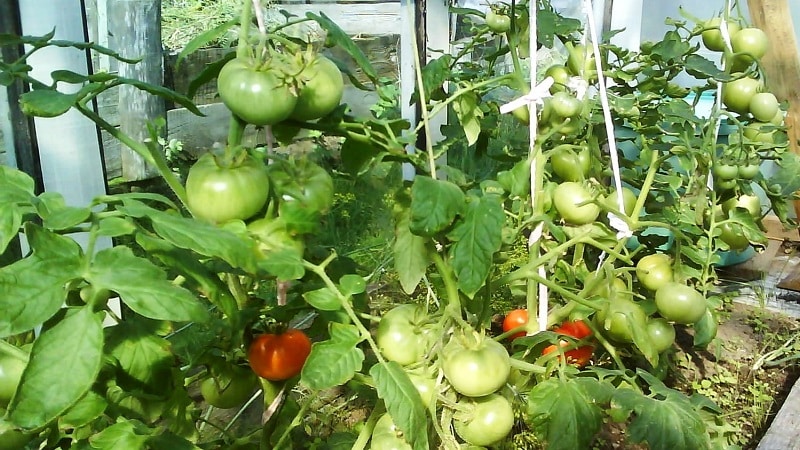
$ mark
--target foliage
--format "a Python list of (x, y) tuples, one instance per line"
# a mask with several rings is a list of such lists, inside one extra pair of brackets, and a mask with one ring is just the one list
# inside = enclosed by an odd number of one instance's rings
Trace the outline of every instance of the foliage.
[[(82, 75), (58, 70), (51, 85), (34, 79), (24, 58), (49, 46), (74, 47), (120, 57), (102, 46), (36, 37), (0, 36), (0, 45), (29, 45), (32, 49), (18, 61), (0, 63), (0, 82), (21, 78), (34, 88), (20, 100), (25, 113), (50, 118), (75, 108), (156, 166), (177, 200), (153, 193), (105, 195), (82, 207), (67, 206), (59, 193), (35, 192), (31, 177), (5, 166), (0, 173), (0, 251), (22, 232), (32, 251), (0, 270), (0, 337), (11, 340), (40, 329), (0, 429), (22, 432), (46, 448), (290, 448), (309, 441), (311, 432), (298, 426), (324, 391), (348, 388), (371, 410), (365, 425), (332, 435), (330, 446), (360, 448), (385, 438), (411, 449), (456, 448), (491, 404), (510, 405), (522, 428), (549, 448), (589, 448), (604, 422), (625, 425), (630, 441), (655, 449), (720, 447), (714, 432), (724, 420), (716, 404), (698, 395), (688, 396), (663, 384), (666, 349), (648, 333), (649, 320), (676, 318), (693, 328), (696, 347), (705, 347), (714, 339), (722, 300), (713, 287), (722, 253), (736, 248), (722, 231), (732, 225), (746, 246), (764, 246), (763, 210), (750, 211), (737, 201), (760, 190), (777, 216), (786, 223), (787, 194), (795, 191), (797, 157), (788, 151), (782, 120), (752, 132), (753, 116), (714, 107), (707, 119), (694, 110), (702, 94), (758, 74), (757, 57), (735, 72), (704, 57), (690, 41), (707, 31), (703, 21), (674, 21), (661, 42), (644, 44), (639, 51), (602, 44), (599, 53), (582, 44), (579, 20), (560, 17), (545, 1), (533, 6), (543, 25), (536, 40), (547, 46), (562, 45), (567, 53), (537, 97), (513, 111), (514, 120), (537, 126), (533, 141), (498, 113), (506, 101), (531, 92), (522, 63), (534, 50), (528, 29), (528, 4), (494, 4), (493, 14), (509, 15), (509, 28), (488, 26), (481, 11), (454, 8), (467, 32), (458, 55), (441, 55), (422, 68), (415, 98), (424, 104), (420, 124), (394, 117), (389, 97), (368, 117), (354, 117), (343, 104), (314, 121), (287, 119), (265, 122), (271, 139), (250, 149), (241, 144), (248, 120), (233, 114), (227, 145), (202, 159), (203, 168), (229, 175), (245, 167), (259, 175), (244, 179), (221, 209), (258, 196), (260, 209), (240, 208), (224, 220), (190, 201), (198, 191), (175, 174), (156, 145), (133, 141), (93, 112), (89, 103), (104, 91), (124, 83), (166, 97), (199, 113), (184, 94), (109, 74)], [(240, 15), (187, 43), (182, 57), (240, 24), (236, 51), (198, 76), (213, 80), (228, 61), (297, 95), (313, 81), (300, 75), (319, 60), (322, 44), (346, 49), (373, 89), (388, 97), (394, 92), (350, 38), (329, 17), (312, 13), (251, 33), (251, 3), (244, 0)], [(261, 382), (263, 422), (247, 432), (200, 436), (204, 405), (191, 397), (188, 389), (234, 367), (247, 365), (247, 350), (258, 335), (281, 333), (288, 328), (302, 330), (314, 342), (298, 376)], [(319, 237), (350, 225), (336, 209), (347, 199), (330, 173), (331, 168), (353, 178), (406, 164), (417, 176), (392, 190), (392, 276), (407, 297), (376, 317), (368, 293), (386, 266), (364, 267)], [(331, 167), (311, 155), (283, 155), (274, 149), (310, 134), (336, 139), (342, 146)], [(500, 292), (527, 309), (529, 321), (496, 337), (491, 334), (492, 301)], [(771, 179), (761, 172), (714, 180), (714, 167), (768, 160), (782, 166)], [(282, 32), (287, 25), (314, 20), (327, 34), (325, 42), (305, 42)], [(426, 120), (447, 110), (455, 119), (440, 142), (432, 142)], [(669, 284), (643, 282), (653, 268), (636, 267), (639, 260), (658, 253)], [(691, 311), (663, 310), (673, 291), (691, 292)], [(574, 364), (569, 352), (593, 348), (592, 365)], [(589, 333), (563, 333), (563, 323), (581, 320)], [(472, 170), (466, 160), (493, 160), (496, 170)], [(462, 152), (460, 165), (447, 165), (442, 157), (456, 147)], [(119, 244), (103, 250), (94, 246), (101, 235), (114, 238)], [(676, 84), (681, 73), (698, 79), (691, 89)], [(390, 329), (398, 348), (388, 348), (380, 330)], [(419, 303), (400, 322), (394, 319), (408, 303)], [(376, 426), (387, 411), (391, 419), (390, 432)], [(81, 248), (73, 233), (84, 233), (89, 244)], [(111, 298), (123, 303), (121, 315), (111, 309)], [(724, 124), (727, 140), (716, 134)], [(725, 52), (725, 61), (742, 54)], [(486, 374), (465, 380), (464, 373)], [(308, 395), (292, 395), (295, 386)]]

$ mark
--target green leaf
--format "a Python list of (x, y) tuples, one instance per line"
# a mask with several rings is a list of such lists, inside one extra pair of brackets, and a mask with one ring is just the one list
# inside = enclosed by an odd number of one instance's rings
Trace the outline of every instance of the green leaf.
[(89, 80), (88, 76), (71, 71), (67, 70), (56, 70), (51, 72), (51, 77), (53, 81), (58, 82), (64, 82), (72, 84), (80, 84), (85, 82)]
[(339, 279), (339, 287), (343, 295), (350, 296), (360, 294), (366, 292), (366, 280), (362, 276), (355, 274), (346, 274)]
[(132, 450), (143, 450), (147, 448), (147, 441), (150, 435), (137, 433), (137, 428), (132, 421), (122, 421), (114, 424), (106, 428), (89, 438), (90, 444), (93, 449), (104, 450), (115, 450), (119, 449)]
[(528, 402), (528, 419), (532, 427), (547, 443), (548, 450), (570, 450), (586, 448), (590, 448), (595, 435), (599, 431), (602, 424), (602, 410), (594, 403), (581, 384), (577, 383), (574, 378), (562, 379), (555, 377), (549, 378), (533, 387), (529, 393)]
[(68, 410), (59, 419), (59, 427), (62, 429), (83, 427), (102, 415), (108, 405), (105, 398), (91, 391), (90, 391)]
[(522, 197), (530, 194), (530, 173), (531, 161), (527, 158), (516, 163), (511, 170), (498, 172), (497, 176), (497, 180), (505, 191), (509, 193), (511, 197)]
[(473, 91), (459, 96), (452, 104), (453, 109), (462, 127), (467, 138), (467, 144), (470, 146), (477, 142), (481, 132), (481, 124), (480, 120), (483, 116), (483, 112), (478, 105), (478, 95)]
[(380, 149), (370, 142), (365, 142), (359, 139), (347, 138), (342, 145), (340, 150), (342, 163), (346, 171), (352, 175), (356, 175), (370, 162), (380, 154)]
[(181, 63), (187, 56), (204, 47), (210, 42), (216, 41), (219, 38), (224, 35), (233, 27), (239, 24), (239, 19), (237, 18), (223, 23), (196, 36), (187, 43), (178, 55), (176, 60), (175, 69), (178, 69)]
[(713, 340), (717, 335), (719, 320), (715, 311), (711, 308), (707, 308), (705, 313), (699, 321), (692, 325), (693, 330), (694, 328), (693, 346), (699, 348), (706, 348)]
[(406, 210), (396, 219), (394, 246), (393, 244), (394, 265), (397, 272), (402, 289), (407, 294), (413, 293), (425, 274), (430, 261), (428, 257), (427, 246), (427, 239), (412, 233), (409, 228), (410, 220), (410, 210)]
[(162, 323), (140, 318), (135, 318), (131, 320), (126, 320), (115, 326), (107, 328), (106, 347), (106, 353), (115, 358), (118, 363), (118, 367), (127, 375), (141, 384), (139, 386), (147, 387), (149, 393), (162, 393), (172, 387), (170, 383), (164, 381), (169, 379), (171, 368), (175, 364), (169, 341), (160, 336), (170, 329)]
[(0, 203), (30, 203), (35, 194), (35, 182), (29, 175), (19, 170), (4, 165), (0, 165)]
[(699, 449), (706, 449), (710, 448), (709, 436), (702, 418), (687, 397), (680, 393), (667, 388), (659, 381), (640, 369), (638, 374), (645, 377), (651, 384), (652, 395), (657, 395), (662, 398), (649, 397), (630, 389), (618, 389), (613, 399), (624, 407), (633, 411), (633, 416), (627, 430), (631, 441), (637, 443), (646, 442), (650, 450)]
[(366, 76), (376, 85), (378, 84), (378, 73), (368, 58), (360, 48), (352, 40), (349, 35), (340, 28), (336, 23), (323, 13), (319, 15), (307, 11), (306, 17), (316, 21), (327, 33), (326, 40), (329, 44), (345, 50), (353, 59)]
[(49, 118), (60, 116), (68, 111), (77, 102), (78, 98), (76, 94), (65, 94), (53, 89), (38, 89), (22, 94), (20, 98), (20, 106), (22, 110), (26, 115)]
[(296, 280), (302, 278), (305, 273), (302, 256), (296, 249), (289, 247), (285, 247), (271, 252), (263, 259), (258, 262), (258, 266), (270, 274), (281, 280)]
[(32, 255), (0, 269), (0, 315), (0, 338), (28, 331), (41, 324), (56, 314), (66, 299), (67, 293), (65, 286), (68, 282), (80, 277), (81, 255), (80, 247), (72, 240), (52, 233), (38, 226), (28, 223), (26, 227), (26, 235), (33, 251)]
[(331, 340), (317, 342), (312, 345), (311, 352), (303, 367), (301, 374), (301, 381), (312, 390), (322, 390), (341, 385), (352, 379), (356, 372), (360, 371), (364, 360), (364, 352), (356, 345), (363, 340), (355, 326), (336, 323), (331, 323)]
[(36, 206), (38, 212), (43, 221), (43, 225), (47, 228), (54, 230), (65, 230), (78, 225), (86, 221), (91, 215), (91, 210), (87, 207), (83, 208), (67, 206), (64, 197), (60, 193), (54, 192), (45, 192), (37, 197), (38, 202)]
[(733, 76), (718, 68), (715, 63), (698, 54), (691, 54), (686, 57), (684, 61), (685, 65), (685, 71), (690, 75), (698, 79), (704, 80), (711, 78), (721, 82), (725, 82), (731, 80)]
[(341, 309), (341, 303), (337, 295), (337, 293), (326, 287), (324, 287), (319, 289), (303, 293), (303, 297), (310, 306), (323, 311), (335, 311)]
[(175, 91), (159, 85), (155, 85), (131, 78), (118, 77), (117, 80), (124, 84), (130, 85), (154, 95), (167, 99), (182, 106), (194, 114), (200, 116), (206, 116), (197, 107), (190, 98)]
[(103, 354), (103, 330), (101, 320), (90, 308), (86, 307), (76, 312), (70, 312), (50, 329), (46, 329), (34, 342), (29, 362), (23, 374), (17, 393), (9, 407), (9, 419), (22, 428), (37, 428), (45, 426), (78, 402), (90, 389), (100, 371)]
[(370, 370), (379, 397), (384, 400), (385, 405), (395, 424), (403, 433), (404, 439), (416, 450), (429, 450), (428, 435), (428, 423), (426, 411), (419, 393), (402, 367), (393, 361), (375, 364)]
[[(426, 101), (436, 100), (439, 95), (444, 96), (443, 87), (451, 75), (451, 67), (453, 57), (449, 54), (445, 54), (426, 63), (422, 69), (422, 76)], [(472, 98), (467, 100), (474, 108), (478, 101), (477, 96), (473, 91), (468, 92)], [(412, 97), (412, 101), (419, 101), (419, 95), (416, 91)], [(460, 100), (461, 99), (456, 99), (456, 103)], [(456, 107), (455, 102), (452, 106)]]
[(226, 63), (235, 58), (235, 51), (231, 51), (222, 58), (206, 65), (201, 72), (194, 77), (190, 82), (187, 88), (187, 96), (192, 99), (196, 94), (198, 90), (206, 84), (217, 78), (220, 71)]
[(500, 248), (502, 244), (502, 230), (505, 219), (504, 210), (499, 196), (487, 196), (481, 197), (469, 196), (462, 220), (457, 221), (453, 229), (449, 232), (447, 237), (454, 242), (449, 251), (460, 289), (470, 298), (482, 287), (493, 264), (493, 256)]
[(137, 229), (134, 223), (129, 218), (115, 217), (105, 217), (99, 219), (97, 233), (102, 236), (115, 237), (132, 235)]
[(204, 305), (189, 291), (168, 281), (163, 270), (146, 259), (135, 256), (129, 247), (113, 247), (97, 253), (85, 278), (97, 289), (106, 289), (118, 293), (122, 301), (136, 313), (152, 319), (178, 321), (204, 321), (207, 317), (207, 311)]
[(445, 180), (437, 180), (423, 176), (419, 176), (414, 179), (411, 191), (412, 196), (411, 207), (411, 219), (409, 227), (412, 232), (420, 236), (431, 237), (449, 227), (455, 218), (464, 209), (465, 195), (457, 185)]
[[(785, 152), (777, 162), (776, 170), (768, 181), (768, 186), (772, 187), (776, 185), (780, 186), (780, 195), (787, 198), (793, 196), (800, 188), (800, 156), (792, 152)], [(774, 190), (770, 187), (770, 191)]]

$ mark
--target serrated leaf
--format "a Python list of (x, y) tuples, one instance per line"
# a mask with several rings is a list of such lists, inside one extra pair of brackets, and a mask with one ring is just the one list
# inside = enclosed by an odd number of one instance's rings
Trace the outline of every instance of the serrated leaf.
[(89, 80), (88, 76), (81, 74), (68, 70), (56, 70), (51, 72), (51, 77), (53, 81), (58, 82), (64, 82), (74, 84), (78, 84), (83, 83)]
[(38, 117), (50, 118), (59, 116), (67, 112), (75, 104), (78, 99), (75, 94), (65, 94), (53, 89), (37, 89), (20, 95), (20, 106), (23, 112), (27, 115)]
[(124, 84), (133, 86), (139, 89), (162, 98), (169, 100), (182, 106), (197, 116), (206, 116), (197, 107), (190, 98), (171, 89), (158, 85), (148, 83), (134, 79), (122, 77), (118, 77), (118, 81)]
[(35, 182), (30, 176), (23, 172), (5, 165), (0, 165), (0, 203), (15, 203), (20, 202), (25, 203), (29, 203), (34, 196)]
[(194, 77), (190, 82), (187, 88), (187, 95), (189, 98), (193, 98), (199, 89), (207, 83), (217, 78), (220, 71), (226, 63), (235, 58), (235, 52), (233, 51), (213, 62), (206, 65), (201, 72)]
[(357, 345), (361, 340), (356, 329), (355, 333), (346, 331), (353, 326), (332, 323), (332, 327), (337, 326), (344, 329), (337, 332), (331, 331), (331, 340), (313, 343), (310, 354), (303, 367), (301, 374), (301, 381), (312, 390), (322, 390), (341, 385), (352, 379), (356, 372), (361, 370), (364, 359), (364, 353)]
[(127, 375), (149, 389), (149, 393), (161, 393), (162, 390), (171, 388), (171, 384), (165, 381), (169, 376), (174, 360), (169, 342), (159, 335), (163, 325), (158, 322), (138, 318), (120, 323), (107, 329), (107, 335), (106, 352), (116, 360), (120, 369)]
[(505, 219), (503, 207), (499, 196), (487, 196), (481, 197), (471, 196), (468, 201), (462, 218), (455, 225), (452, 231), (448, 233), (448, 237), (453, 243), (449, 252), (456, 275), (459, 287), (470, 299), (483, 285), (493, 264), (493, 256), (500, 248), (502, 244), (502, 229)]
[(427, 239), (412, 233), (409, 228), (410, 218), (410, 210), (407, 210), (397, 218), (395, 229), (395, 238), (393, 246), (394, 266), (398, 276), (403, 291), (407, 294), (413, 293), (425, 274), (427, 267), (430, 263), (427, 250)]
[(116, 237), (133, 234), (137, 229), (134, 223), (127, 218), (117, 217), (110, 217), (106, 216), (99, 220), (97, 232), (100, 236)]
[(341, 303), (336, 293), (327, 287), (324, 287), (319, 289), (303, 293), (303, 297), (307, 303), (317, 309), (325, 311), (335, 311), (341, 309)]
[(463, 129), (467, 139), (467, 144), (470, 146), (477, 142), (481, 132), (481, 124), (480, 120), (483, 116), (483, 112), (478, 105), (478, 96), (474, 92), (470, 92), (459, 96), (452, 104), (453, 109)]
[(86, 221), (91, 215), (91, 210), (87, 207), (77, 207), (67, 206), (64, 198), (60, 193), (52, 192), (45, 192), (37, 197), (38, 202), (36, 206), (38, 212), (43, 221), (43, 225), (47, 228), (54, 230), (65, 230), (78, 225)]
[(420, 236), (431, 237), (450, 226), (455, 218), (464, 209), (465, 195), (457, 185), (445, 180), (438, 180), (423, 176), (417, 176), (414, 181), (411, 190), (411, 218), (409, 227), (412, 232)]
[(100, 371), (103, 353), (103, 330), (101, 320), (87, 307), (68, 315), (51, 328), (44, 331), (34, 342), (29, 362), (23, 374), (17, 393), (9, 407), (9, 419), (17, 425), (24, 428), (37, 428), (45, 426), (80, 400), (90, 389)]
[[(613, 399), (624, 407), (633, 411), (634, 414), (627, 429), (630, 440), (635, 443), (646, 442), (651, 450), (698, 449), (710, 449), (709, 437), (703, 420), (687, 399), (675, 391), (669, 392), (667, 398), (659, 399), (646, 396), (636, 391), (625, 389), (619, 389)], [(660, 389), (655, 390), (660, 393), (666, 388), (659, 382)]]
[(715, 311), (711, 308), (707, 308), (702, 318), (691, 327), (694, 329), (693, 346), (699, 348), (706, 348), (713, 340), (717, 335), (719, 320)]
[(376, 364), (369, 371), (374, 381), (378, 396), (383, 400), (394, 423), (403, 433), (404, 439), (416, 450), (429, 450), (428, 435), (428, 424), (427, 415), (419, 393), (402, 367), (393, 361)]
[(528, 420), (534, 429), (547, 443), (548, 450), (570, 450), (586, 448), (590, 448), (595, 434), (599, 431), (602, 424), (602, 412), (598, 406), (575, 379), (563, 379), (553, 377), (546, 380), (534, 386), (529, 393), (528, 402)]
[(239, 24), (239, 19), (237, 18), (225, 22), (192, 38), (183, 48), (177, 57), (175, 67), (177, 70), (185, 58), (196, 51), (206, 46), (209, 42), (213, 42), (228, 32), (233, 27)]
[(80, 247), (72, 240), (55, 234), (29, 222), (25, 228), (27, 237), (33, 251), (32, 255), (4, 267), (0, 268), (0, 313), (0, 338), (28, 331), (49, 319), (58, 311), (66, 299), (67, 293), (65, 286), (68, 282), (80, 277), (80, 269), (82, 258)]
[(718, 81), (725, 82), (732, 79), (731, 75), (718, 68), (715, 63), (700, 55), (696, 54), (691, 54), (686, 57), (684, 62), (686, 72), (696, 78), (704, 80), (712, 78)]
[(146, 259), (135, 256), (129, 247), (113, 247), (97, 253), (85, 277), (96, 289), (105, 289), (118, 293), (123, 303), (142, 316), (158, 320), (183, 321), (204, 321), (208, 315), (206, 307), (189, 291), (168, 281), (163, 270)]

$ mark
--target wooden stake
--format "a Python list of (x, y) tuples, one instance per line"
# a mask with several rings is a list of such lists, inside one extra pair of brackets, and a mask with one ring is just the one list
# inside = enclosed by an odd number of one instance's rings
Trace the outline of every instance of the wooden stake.
[[(771, 44), (770, 49), (760, 62), (766, 77), (767, 87), (779, 100), (788, 102), (789, 108), (785, 121), (788, 132), (789, 146), (795, 153), (800, 154), (800, 56), (788, 0), (748, 0), (748, 7), (754, 25), (764, 31), (768, 37)], [(794, 208), (797, 216), (800, 220), (800, 201), (795, 201)]]

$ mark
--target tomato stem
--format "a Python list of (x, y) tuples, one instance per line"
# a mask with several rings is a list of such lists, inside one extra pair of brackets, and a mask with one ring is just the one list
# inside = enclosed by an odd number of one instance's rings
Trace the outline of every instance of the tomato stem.
[(535, 364), (524, 361), (511, 357), (509, 360), (511, 367), (514, 368), (531, 373), (542, 374), (546, 372), (546, 368)]

